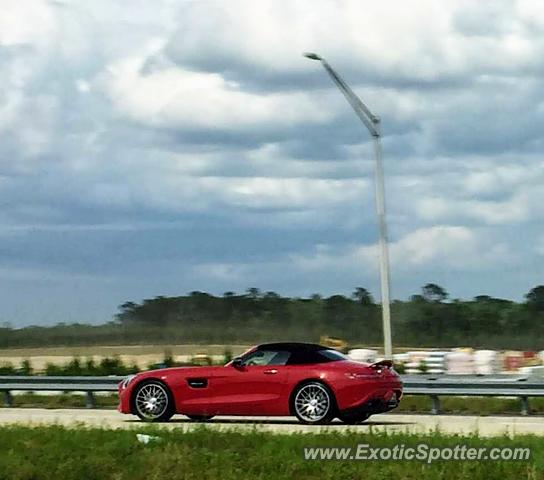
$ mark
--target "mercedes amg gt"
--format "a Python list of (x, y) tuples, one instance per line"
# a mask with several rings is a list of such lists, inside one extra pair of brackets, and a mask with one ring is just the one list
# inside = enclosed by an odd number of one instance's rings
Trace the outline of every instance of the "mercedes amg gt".
[(217, 415), (264, 416), (296, 416), (301, 422), (309, 424), (322, 424), (330, 422), (336, 417), (347, 424), (361, 423), (373, 414), (389, 411), (397, 406), (402, 396), (402, 383), (391, 362), (386, 360), (372, 364), (365, 364), (353, 361), (339, 352), (320, 345), (301, 343), (272, 343), (256, 346), (223, 366), (191, 367), (177, 367), (148, 371), (127, 377), (119, 385), (119, 412), (127, 414), (135, 414), (145, 422), (168, 421), (175, 414), (183, 414), (196, 421), (206, 421)]

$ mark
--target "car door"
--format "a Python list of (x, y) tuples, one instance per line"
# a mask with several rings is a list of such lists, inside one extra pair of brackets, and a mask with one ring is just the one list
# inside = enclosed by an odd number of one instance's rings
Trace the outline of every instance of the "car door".
[(177, 411), (184, 414), (203, 415), (214, 414), (210, 410), (210, 400), (213, 396), (213, 380), (215, 373), (223, 367), (209, 366), (211, 367), (178, 368), (173, 372), (169, 372), (169, 384), (176, 400)]
[(214, 405), (216, 414), (235, 415), (273, 415), (281, 413), (284, 409), (280, 402), (285, 396), (285, 391), (287, 387), (288, 369), (285, 365), (289, 356), (289, 352), (277, 350), (271, 350), (265, 351), (260, 350), (248, 353), (244, 358), (241, 366), (228, 365), (216, 371), (213, 380), (213, 392), (211, 401)]

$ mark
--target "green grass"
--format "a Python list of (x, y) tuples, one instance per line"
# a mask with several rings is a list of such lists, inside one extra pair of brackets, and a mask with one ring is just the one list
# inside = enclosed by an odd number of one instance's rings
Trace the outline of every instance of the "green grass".
[[(520, 413), (520, 399), (481, 397), (441, 397), (442, 412), (447, 414), (484, 415), (509, 414), (516, 415)], [(62, 408), (85, 408), (85, 396), (69, 394), (55, 395), (44, 395), (28, 393), (21, 395), (13, 396), (13, 406), (17, 407)], [(394, 412), (399, 413), (431, 413), (431, 401), (428, 397), (418, 396), (405, 396), (400, 405)], [(95, 395), (96, 408), (116, 408), (119, 399), (116, 394), (101, 396)], [(531, 413), (544, 416), (544, 398), (535, 398), (530, 400)]]
[[(480, 439), (476, 437), (448, 437), (435, 433), (430, 435), (335, 433), (276, 435), (255, 431), (249, 433), (212, 431), (205, 427), (186, 433), (179, 430), (140, 428), (132, 430), (109, 430), (85, 428), (69, 429), (60, 426), (38, 427), (9, 426), (0, 428), (0, 478), (7, 480), (68, 480), (73, 479), (98, 480), (211, 479), (215, 480), (246, 479), (363, 479), (367, 480), (402, 479), (538, 479), (544, 469), (544, 443), (540, 438), (532, 436), (517, 437), (513, 440), (506, 438)], [(304, 461), (302, 455), (303, 446), (355, 446), (361, 443), (367, 443), (374, 447), (401, 444), (412, 446), (422, 443), (443, 447), (464, 444), (476, 447), (529, 447), (533, 453), (530, 460), (521, 462), (461, 461), (437, 462), (430, 465), (415, 461)], [(136, 432), (144, 432), (159, 436), (161, 441), (144, 445), (136, 440)]]

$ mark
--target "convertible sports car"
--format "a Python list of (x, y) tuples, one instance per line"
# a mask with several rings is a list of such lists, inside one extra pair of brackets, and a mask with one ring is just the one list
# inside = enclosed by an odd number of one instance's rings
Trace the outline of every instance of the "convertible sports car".
[(402, 384), (390, 361), (385, 360), (370, 365), (352, 361), (341, 353), (319, 345), (302, 343), (273, 343), (254, 347), (224, 366), (196, 367), (178, 367), (149, 371), (128, 377), (119, 385), (119, 411), (128, 414), (135, 414), (145, 421), (167, 421), (176, 413), (183, 414), (194, 420), (206, 421), (217, 415), (280, 416), (295, 415), (302, 423), (315, 424), (327, 423), (336, 417), (349, 424), (363, 422), (372, 414), (385, 412), (397, 407), (402, 395)]

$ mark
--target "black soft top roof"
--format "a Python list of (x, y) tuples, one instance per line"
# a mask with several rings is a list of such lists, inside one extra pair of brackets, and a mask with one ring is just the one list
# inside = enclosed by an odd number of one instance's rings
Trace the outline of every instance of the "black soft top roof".
[(318, 344), (307, 343), (287, 342), (280, 342), (278, 343), (274, 343), (262, 344), (257, 346), (257, 350), (264, 350), (268, 349), (275, 350), (282, 350), (291, 352), (300, 351), (314, 351), (327, 350), (328, 348)]

